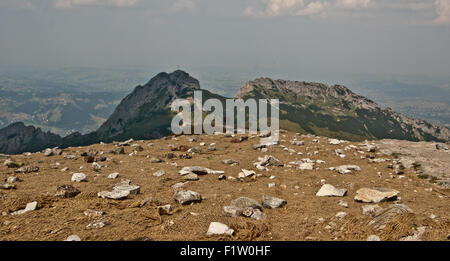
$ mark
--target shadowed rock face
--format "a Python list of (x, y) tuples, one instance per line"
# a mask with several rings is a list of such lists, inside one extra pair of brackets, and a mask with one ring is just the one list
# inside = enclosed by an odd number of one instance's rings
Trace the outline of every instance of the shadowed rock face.
[(0, 130), (0, 152), (9, 154), (13, 154), (20, 153), (26, 151), (33, 151), (38, 150), (45, 147), (55, 146), (61, 142), (62, 138), (58, 135), (47, 132), (42, 132), (40, 128), (36, 128), (32, 126), (25, 126), (23, 123), (19, 122), (10, 125)]
[[(170, 119), (164, 119), (164, 114), (169, 114), (170, 110), (169, 105), (176, 99), (182, 97), (192, 96), (194, 90), (199, 90), (200, 86), (199, 82), (188, 74), (180, 70), (169, 73), (161, 73), (154, 77), (146, 84), (142, 86), (137, 86), (133, 92), (123, 99), (114, 112), (104, 124), (97, 130), (97, 134), (103, 138), (111, 138), (118, 135), (126, 135), (127, 130), (139, 127), (147, 126), (146, 120), (150, 125), (151, 121), (157, 120), (153, 116), (162, 116), (161, 121), (168, 120), (170, 125)], [(162, 136), (166, 133), (160, 133), (156, 130), (153, 134), (148, 134), (145, 136)], [(157, 126), (160, 124), (156, 123), (153, 125)], [(145, 130), (139, 130), (140, 133)]]
[(450, 137), (450, 132), (448, 128), (435, 126), (422, 120), (410, 119), (389, 109), (381, 109), (375, 102), (354, 93), (344, 86), (340, 85), (329, 86), (321, 83), (312, 83), (295, 81), (275, 80), (268, 78), (259, 78), (243, 85), (234, 98), (276, 98), (280, 100), (280, 126), (288, 130), (305, 133), (311, 133), (323, 136), (333, 137), (351, 140), (378, 139), (389, 138), (393, 139), (417, 141), (423, 140), (428, 141), (448, 141)]

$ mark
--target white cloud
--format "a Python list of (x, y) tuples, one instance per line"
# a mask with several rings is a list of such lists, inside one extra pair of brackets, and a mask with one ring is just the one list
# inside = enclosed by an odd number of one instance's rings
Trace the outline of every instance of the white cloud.
[(288, 16), (324, 16), (324, 14), (340, 10), (356, 10), (369, 8), (371, 1), (369, 0), (311, 0), (266, 0), (259, 2), (266, 5), (262, 8), (249, 7), (244, 10), (244, 15), (259, 17)]
[(173, 5), (172, 9), (176, 11), (182, 11), (186, 10), (191, 11), (195, 9), (195, 2), (191, 0), (176, 0), (173, 4)]
[(436, 0), (435, 3), (436, 13), (438, 17), (436, 18), (434, 22), (437, 24), (450, 24), (450, 0)]
[(335, 5), (337, 7), (347, 9), (359, 9), (368, 8), (370, 3), (370, 0), (336, 0)]
[(123, 7), (132, 6), (138, 3), (141, 0), (54, 0), (54, 4), (56, 8), (70, 8), (76, 6), (110, 6)]

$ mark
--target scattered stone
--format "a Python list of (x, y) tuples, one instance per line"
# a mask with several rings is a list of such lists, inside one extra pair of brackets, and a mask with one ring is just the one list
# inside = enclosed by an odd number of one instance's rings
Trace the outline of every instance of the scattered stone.
[(112, 199), (119, 200), (127, 198), (129, 196), (130, 192), (126, 190), (114, 190), (110, 192), (108, 191), (103, 191), (98, 193), (98, 197)]
[(159, 163), (164, 162), (162, 159), (154, 157), (153, 156), (150, 160), (150, 163)]
[(338, 173), (343, 174), (349, 174), (353, 172), (351, 171), (361, 171), (361, 168), (359, 166), (355, 165), (342, 165), (335, 168), (335, 169)]
[(226, 176), (224, 175), (220, 175), (218, 178), (218, 180), (226, 180)]
[(298, 141), (295, 140), (291, 141), (291, 144), (297, 146), (303, 146), (305, 144), (304, 141)]
[(70, 237), (69, 235), (65, 241), (81, 241), (80, 237), (76, 235), (70, 235)]
[(107, 178), (110, 179), (115, 179), (119, 177), (119, 173), (115, 172), (110, 174), (109, 174)]
[(231, 206), (224, 206), (222, 212), (224, 216), (232, 217), (236, 217), (244, 215), (243, 214), (243, 209), (237, 207)]
[(29, 166), (24, 166), (19, 168), (14, 171), (16, 173), (28, 173), (37, 172), (39, 171), (39, 167), (35, 166), (33, 166), (27, 165)]
[(6, 159), (3, 164), (3, 165), (8, 167), (9, 168), (19, 168), (21, 165), (18, 163), (10, 159)]
[(2, 185), (1, 184), (0, 189), (8, 190), (17, 188), (16, 187), (14, 184), (7, 183)]
[(7, 178), (6, 181), (8, 183), (15, 183), (20, 181), (20, 180), (19, 178), (14, 176), (11, 176)]
[(362, 188), (357, 191), (356, 192), (355, 201), (359, 202), (370, 203), (377, 203), (386, 201), (395, 200), (400, 192), (392, 189), (382, 188), (372, 188), (374, 189), (366, 188)]
[(164, 170), (160, 170), (156, 171), (154, 174), (153, 172), (153, 176), (157, 177), (161, 177), (162, 176), (166, 173), (165, 172)]
[(183, 179), (190, 181), (195, 181), (199, 180), (199, 178), (197, 174), (193, 173), (189, 173), (189, 174), (183, 176)]
[(232, 159), (228, 159), (226, 160), (222, 160), (223, 165), (224, 164), (231, 165), (238, 165), (240, 164), (239, 161), (237, 161)]
[(248, 136), (240, 136), (232, 138), (231, 143), (238, 143), (242, 142), (246, 140), (248, 140)]
[(263, 196), (262, 199), (262, 206), (265, 206), (263, 207), (271, 209), (276, 208), (280, 208), (287, 204), (287, 201), (283, 199), (278, 198), (269, 196)]
[(99, 217), (105, 214), (105, 212), (101, 210), (99, 210), (87, 209), (87, 210), (83, 212), (85, 216), (87, 216), (91, 218), (94, 217)]
[(240, 197), (232, 201), (230, 205), (233, 207), (234, 207), (242, 209), (250, 208), (255, 209), (262, 209), (262, 205), (257, 201), (253, 199), (246, 197)]
[(368, 216), (374, 217), (381, 213), (383, 210), (384, 209), (377, 205), (363, 205), (362, 208), (362, 214)]
[(376, 235), (371, 235), (367, 237), (366, 241), (381, 241), (380, 237), (379, 237)]
[(81, 192), (80, 190), (71, 185), (62, 185), (57, 187), (57, 190), (54, 196), (56, 197), (67, 198), (75, 197), (77, 195)]
[(341, 219), (347, 216), (348, 214), (345, 212), (339, 212), (334, 216), (337, 218)]
[(324, 184), (321, 188), (316, 194), (316, 196), (325, 197), (342, 197), (346, 195), (347, 191), (346, 189), (338, 189), (333, 186), (329, 184)]
[(338, 205), (344, 207), (344, 208), (348, 208), (348, 203), (346, 201), (340, 200), (338, 201)]
[(253, 209), (253, 212), (250, 217), (256, 220), (263, 220), (267, 218), (267, 215), (264, 213), (259, 209)]
[(113, 187), (113, 191), (126, 191), (130, 194), (136, 195), (140, 193), (140, 186), (127, 184), (125, 183), (120, 183)]
[(198, 175), (215, 174), (224, 174), (224, 171), (211, 170), (211, 169), (199, 166), (189, 166), (191, 167), (186, 167), (182, 168), (179, 172), (180, 175), (186, 175), (192, 173), (194, 173)]
[(412, 232), (415, 233), (411, 236), (407, 236), (407, 237), (400, 238), (400, 241), (422, 241), (421, 238), (421, 236), (425, 233), (426, 227), (416, 227), (418, 228), (414, 228)]
[(172, 205), (168, 204), (167, 205), (159, 206), (157, 207), (159, 215), (169, 215), (173, 210), (173, 209)]
[(311, 162), (302, 162), (298, 164), (297, 169), (300, 170), (313, 170), (315, 164)]
[(181, 190), (177, 192), (176, 192), (174, 196), (175, 201), (183, 205), (193, 203), (200, 202), (202, 201), (202, 197), (201, 194), (198, 193), (193, 191), (185, 190)]
[(37, 208), (37, 204), (38, 204), (35, 200), (34, 202), (28, 203), (25, 208), (26, 209), (19, 210), (12, 213), (10, 214), (12, 215), (16, 215), (23, 214), (27, 212), (36, 210)]
[(188, 182), (180, 182), (178, 183), (177, 183), (171, 186), (172, 188), (172, 189), (176, 190), (180, 188), (186, 184)]
[(211, 222), (207, 232), (206, 235), (210, 236), (213, 235), (233, 235), (234, 231), (235, 230), (231, 229), (226, 225), (222, 223), (216, 222)]
[(94, 171), (98, 171), (101, 170), (102, 166), (98, 163), (97, 162), (93, 162), (92, 165), (92, 167)]
[(329, 139), (328, 142), (329, 140), (329, 144), (333, 145), (337, 145), (341, 144), (341, 141), (337, 139)]
[(110, 222), (106, 220), (99, 220), (92, 222), (85, 227), (88, 229), (97, 229), (102, 228), (108, 225), (110, 225)]
[(86, 175), (83, 173), (74, 173), (72, 176), (71, 181), (74, 182), (83, 182), (87, 181), (86, 179)]
[(251, 177), (255, 175), (256, 175), (255, 171), (248, 170), (244, 169), (241, 170), (243, 171), (238, 174), (238, 178), (242, 178)]

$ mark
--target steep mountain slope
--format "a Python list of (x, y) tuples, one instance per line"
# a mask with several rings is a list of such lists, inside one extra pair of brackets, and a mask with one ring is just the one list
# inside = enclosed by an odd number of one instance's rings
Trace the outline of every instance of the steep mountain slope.
[[(450, 130), (444, 127), (436, 127), (424, 121), (410, 119), (389, 109), (383, 110), (374, 102), (366, 98), (355, 94), (345, 87), (340, 85), (329, 86), (318, 83), (311, 83), (260, 78), (249, 82), (242, 86), (234, 98), (278, 98), (280, 102), (280, 127), (288, 130), (356, 141), (367, 139), (381, 139), (385, 138), (416, 141), (421, 140), (432, 141), (448, 141), (450, 136)], [(63, 138), (57, 135), (43, 132), (33, 127), (27, 127), (23, 124), (14, 124), (0, 131), (0, 153), (20, 153), (26, 151), (36, 151), (55, 146), (63, 148), (71, 146), (83, 146), (101, 142), (120, 141), (128, 139), (151, 139), (166, 136), (171, 133), (170, 126), (174, 113), (170, 109), (170, 105), (175, 99), (192, 97), (195, 90), (201, 90), (199, 82), (185, 72), (178, 70), (171, 73), (161, 73), (152, 78), (147, 84), (136, 87), (134, 91), (124, 98), (109, 118), (98, 130), (85, 135), (75, 133)], [(224, 101), (225, 97), (203, 90), (203, 102), (210, 98), (214, 98)]]
[(63, 139), (58, 135), (48, 132), (43, 132), (40, 128), (36, 128), (32, 126), (25, 126), (23, 123), (19, 122), (10, 125), (0, 130), (0, 152), (9, 154), (13, 154), (20, 153), (26, 151), (36, 151), (48, 147), (61, 145)]
[(352, 140), (375, 139), (387, 138), (416, 141), (423, 140), (448, 141), (450, 137), (450, 129), (443, 127), (437, 127), (421, 120), (410, 119), (389, 109), (382, 109), (374, 102), (364, 97), (357, 95), (341, 85), (328, 86), (324, 84), (293, 81), (275, 80), (268, 78), (261, 78), (248, 82), (241, 87), (234, 98), (280, 98), (280, 126), (283, 128), (304, 133), (309, 133)]

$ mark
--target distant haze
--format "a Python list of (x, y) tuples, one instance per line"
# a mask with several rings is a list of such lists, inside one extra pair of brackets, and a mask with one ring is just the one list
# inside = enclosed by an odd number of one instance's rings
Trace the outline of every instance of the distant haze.
[(327, 77), (327, 73), (363, 73), (417, 75), (450, 77), (450, 0), (221, 0), (0, 0), (0, 68), (11, 68), (23, 66), (49, 68), (72, 66), (93, 67), (147, 68), (175, 69), (179, 65), (188, 71), (192, 68), (224, 67), (236, 70), (285, 72)]

